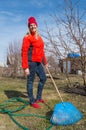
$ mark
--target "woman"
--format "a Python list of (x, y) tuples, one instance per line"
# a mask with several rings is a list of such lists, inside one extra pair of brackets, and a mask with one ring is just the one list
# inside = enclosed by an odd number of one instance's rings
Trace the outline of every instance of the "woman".
[[(38, 26), (35, 18), (34, 17), (30, 17), (28, 20), (28, 24), (29, 32), (23, 39), (22, 48), (22, 66), (24, 70), (26, 75), (27, 75), (27, 90), (30, 101), (31, 106), (35, 108), (41, 108), (41, 106), (37, 103), (41, 102), (45, 102), (42, 98), (42, 93), (44, 85), (46, 81), (46, 76), (42, 63), (46, 66), (48, 65), (47, 62), (44, 52), (44, 43), (41, 37), (38, 32), (37, 28)], [(36, 73), (37, 75), (38, 76), (40, 80), (38, 86), (37, 95), (36, 99), (34, 99), (33, 90), (33, 86), (35, 75)]]

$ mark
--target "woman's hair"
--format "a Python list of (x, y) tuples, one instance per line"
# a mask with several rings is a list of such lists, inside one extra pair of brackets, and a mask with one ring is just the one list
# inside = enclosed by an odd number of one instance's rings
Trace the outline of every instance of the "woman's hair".
[[(38, 38), (39, 34), (38, 30), (37, 28), (36, 34), (36, 38)], [(26, 34), (26, 35), (30, 35), (31, 34), (30, 27), (29, 30)]]

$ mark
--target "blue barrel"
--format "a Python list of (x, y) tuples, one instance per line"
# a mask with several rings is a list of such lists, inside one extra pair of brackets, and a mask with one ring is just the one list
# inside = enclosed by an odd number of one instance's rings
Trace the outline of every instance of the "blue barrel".
[(68, 53), (68, 57), (71, 58), (76, 58), (80, 57), (80, 54), (76, 53)]

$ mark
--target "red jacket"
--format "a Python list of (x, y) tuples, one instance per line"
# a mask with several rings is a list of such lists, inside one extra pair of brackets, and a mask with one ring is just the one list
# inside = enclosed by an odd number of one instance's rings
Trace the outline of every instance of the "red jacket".
[(38, 62), (42, 62), (43, 64), (47, 64), (47, 62), (44, 52), (44, 43), (41, 37), (39, 36), (37, 40), (34, 35), (26, 35), (23, 39), (22, 47), (21, 51), (22, 59), (22, 68), (27, 69), (25, 68), (29, 68), (29, 61)]

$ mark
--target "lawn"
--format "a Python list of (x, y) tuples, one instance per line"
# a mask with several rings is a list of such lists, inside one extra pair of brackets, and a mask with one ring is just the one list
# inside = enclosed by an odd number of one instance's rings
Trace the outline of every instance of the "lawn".
[[(21, 129), (28, 130), (85, 130), (86, 128), (86, 100), (85, 95), (69, 92), (65, 91), (67, 90), (66, 83), (67, 85), (67, 81), (62, 77), (59, 79), (55, 79), (56, 84), (58, 87), (63, 100), (69, 102), (73, 103), (81, 112), (83, 114), (83, 118), (78, 122), (75, 124), (68, 126), (52, 126), (52, 125), (49, 120), (52, 114), (52, 112), (54, 108), (54, 106), (60, 102), (62, 102), (61, 101), (50, 79), (49, 80), (48, 78), (43, 91), (43, 99), (47, 100), (45, 104), (40, 103), (40, 105), (43, 107), (40, 109), (35, 109), (30, 106), (26, 90), (26, 79), (16, 79), (0, 77), (0, 130), (23, 130)], [(76, 78), (78, 77), (71, 76), (70, 79), (72, 83), (79, 81), (81, 84), (82, 82), (82, 81), (80, 77)], [(37, 82), (37, 78), (34, 84), (34, 95), (36, 96), (38, 80)], [(71, 87), (70, 90), (72, 89)], [(23, 126), (20, 126), (21, 125)]]

